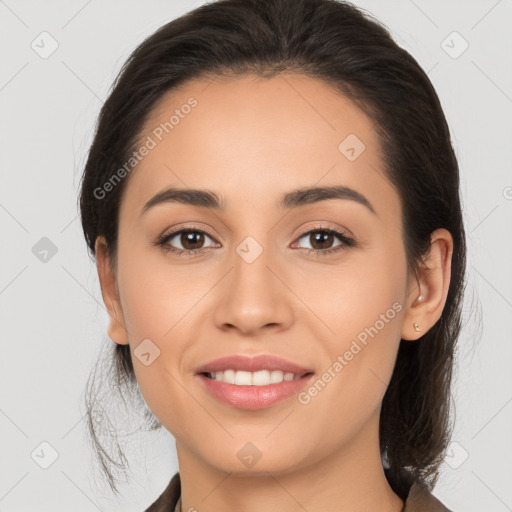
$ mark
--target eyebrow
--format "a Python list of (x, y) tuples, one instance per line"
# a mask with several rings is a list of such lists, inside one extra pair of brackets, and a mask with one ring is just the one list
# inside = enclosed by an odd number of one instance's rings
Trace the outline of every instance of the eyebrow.
[[(278, 204), (278, 207), (282, 209), (289, 209), (320, 202), (326, 200), (332, 199), (351, 200), (363, 205), (375, 215), (377, 214), (374, 208), (368, 199), (363, 195), (350, 187), (344, 186), (330, 186), (326, 187), (312, 187), (299, 189), (286, 193)], [(212, 191), (205, 189), (187, 189), (171, 187), (158, 193), (149, 200), (144, 206), (140, 215), (144, 214), (147, 211), (158, 204), (174, 202), (216, 210), (225, 210), (225, 204), (221, 196)]]

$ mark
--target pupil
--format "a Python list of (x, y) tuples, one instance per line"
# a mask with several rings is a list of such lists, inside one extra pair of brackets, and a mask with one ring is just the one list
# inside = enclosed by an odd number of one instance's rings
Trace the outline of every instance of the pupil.
[[(330, 244), (328, 243), (333, 241), (331, 240), (333, 236), (333, 235), (329, 233), (325, 233), (317, 232), (316, 234), (310, 235), (314, 238), (315, 242), (311, 244), (315, 248), (322, 249), (329, 248)], [(320, 245), (320, 247), (315, 247), (315, 244), (317, 241)]]
[(192, 232), (182, 232), (180, 241), (183, 247), (187, 250), (193, 250), (201, 247), (201, 245), (204, 241), (204, 236), (202, 233)]

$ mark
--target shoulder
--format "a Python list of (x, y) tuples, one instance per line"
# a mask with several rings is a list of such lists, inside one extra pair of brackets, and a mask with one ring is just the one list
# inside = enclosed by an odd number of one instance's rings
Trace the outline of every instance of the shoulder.
[(168, 512), (173, 510), (177, 503), (181, 493), (181, 485), (179, 472), (174, 474), (169, 483), (162, 493), (144, 512)]
[(454, 512), (451, 511), (429, 491), (428, 487), (424, 483), (416, 482), (411, 486), (405, 505), (404, 512)]

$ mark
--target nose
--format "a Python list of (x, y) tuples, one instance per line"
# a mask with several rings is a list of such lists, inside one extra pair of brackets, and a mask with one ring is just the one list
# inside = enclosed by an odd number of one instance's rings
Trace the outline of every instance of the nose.
[(221, 286), (218, 291), (218, 297), (214, 317), (217, 327), (225, 331), (230, 330), (253, 336), (269, 330), (279, 331), (289, 328), (293, 320), (292, 293), (285, 283), (289, 278), (288, 274), (270, 256), (270, 251), (264, 251), (253, 261), (249, 258), (245, 258), (244, 252), (235, 253), (231, 270), (222, 282)]

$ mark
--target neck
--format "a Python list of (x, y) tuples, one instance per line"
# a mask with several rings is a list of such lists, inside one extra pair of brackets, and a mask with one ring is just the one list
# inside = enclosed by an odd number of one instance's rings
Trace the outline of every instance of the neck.
[(224, 511), (231, 512), (242, 510), (249, 512), (278, 509), (283, 512), (306, 510), (310, 512), (338, 512), (342, 511), (361, 512), (376, 510), (383, 512), (402, 512), (405, 503), (392, 490), (385, 476), (382, 465), (378, 440), (378, 415), (358, 435), (325, 456), (285, 472), (261, 469), (247, 473), (238, 472), (238, 467), (232, 471), (222, 471), (206, 462), (180, 443), (176, 442), (181, 480), (181, 511), (198, 510), (202, 512)]

